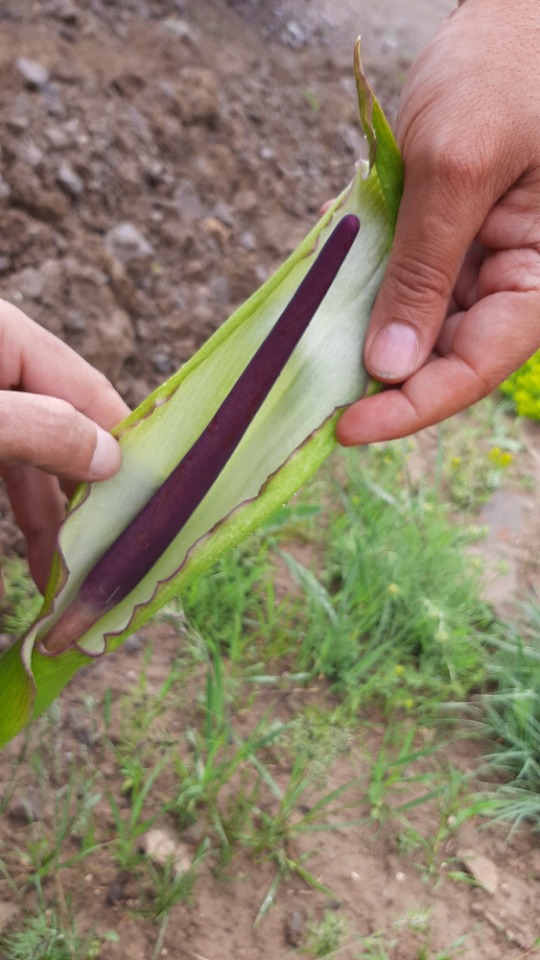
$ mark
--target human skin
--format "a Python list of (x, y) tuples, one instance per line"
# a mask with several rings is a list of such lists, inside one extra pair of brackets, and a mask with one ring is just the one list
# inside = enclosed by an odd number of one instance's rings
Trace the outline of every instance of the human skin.
[(392, 388), (354, 403), (338, 422), (337, 437), (346, 446), (403, 437), (447, 418), (488, 394), (540, 347), (540, 5), (539, 0), (467, 0), (446, 19), (409, 72), (400, 101), (396, 130), (405, 165), (405, 184), (391, 256), (373, 311), (364, 349), (364, 361), (373, 377)]
[(107, 379), (66, 345), (9, 303), (0, 300), (0, 475), (4, 479), (15, 518), (27, 542), (29, 566), (36, 583), (42, 591), (45, 587), (56, 542), (57, 531), (65, 515), (65, 489), (70, 490), (76, 482), (105, 479), (115, 474), (121, 465), (120, 447), (108, 431), (128, 413), (128, 408)]

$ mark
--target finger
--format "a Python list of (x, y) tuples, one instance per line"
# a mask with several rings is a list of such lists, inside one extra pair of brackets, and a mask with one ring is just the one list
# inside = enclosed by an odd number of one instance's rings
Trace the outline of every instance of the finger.
[(443, 164), (435, 160), (431, 171), (414, 160), (406, 171), (405, 186), (389, 263), (373, 310), (364, 350), (364, 360), (369, 371), (376, 379), (389, 383), (402, 381), (425, 362), (439, 334), (464, 257), (485, 217), (492, 202), (484, 184), (474, 182), (476, 175), (473, 167), (462, 176), (446, 164), (447, 175), (443, 175)]
[(331, 207), (334, 203), (335, 202), (335, 198), (326, 201), (320, 206), (319, 211), (320, 216), (323, 216)]
[(0, 391), (0, 461), (15, 461), (33, 466), (70, 480), (102, 480), (114, 475), (121, 465), (121, 453), (119, 445), (112, 436), (65, 401), (56, 398), (16, 392)]
[(364, 399), (350, 407), (340, 419), (336, 433), (338, 441), (346, 446), (401, 438), (445, 419), (473, 404), (489, 393), (526, 360), (540, 345), (539, 317), (540, 313), (540, 294), (537, 289), (520, 293), (496, 293), (479, 302), (465, 314), (452, 318), (454, 326), (452, 352), (425, 365), (401, 386)]
[(89, 364), (73, 350), (11, 304), (0, 300), (0, 388), (8, 389), (15, 388), (32, 393), (58, 397), (73, 405), (76, 409), (108, 430), (114, 426), (129, 413), (129, 409), (104, 375)]
[(64, 518), (65, 510), (65, 500), (55, 478), (36, 469), (18, 464), (3, 464), (0, 468), (0, 473), (4, 479), (15, 519), (27, 543), (27, 556), (30, 570), (39, 590), (43, 593), (46, 586), (57, 541), (58, 530)]

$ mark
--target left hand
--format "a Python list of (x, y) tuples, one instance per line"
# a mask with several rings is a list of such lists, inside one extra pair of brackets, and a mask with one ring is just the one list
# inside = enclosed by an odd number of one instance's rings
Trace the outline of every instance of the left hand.
[(37, 586), (43, 591), (47, 581), (59, 527), (65, 515), (66, 489), (71, 491), (77, 482), (105, 479), (115, 474), (121, 465), (121, 448), (108, 431), (128, 413), (129, 409), (107, 379), (70, 348), (11, 304), (0, 300), (0, 475), (4, 479), (16, 521), (27, 541), (29, 565)]

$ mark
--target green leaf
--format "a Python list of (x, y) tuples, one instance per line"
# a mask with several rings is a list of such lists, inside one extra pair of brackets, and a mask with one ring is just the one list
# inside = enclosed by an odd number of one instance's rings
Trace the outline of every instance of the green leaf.
[[(8, 740), (31, 719), (46, 709), (81, 665), (117, 647), (195, 577), (211, 566), (219, 556), (272, 516), (315, 471), (335, 446), (335, 425), (342, 409), (365, 392), (368, 379), (362, 364), (362, 346), (371, 308), (381, 281), (391, 244), (402, 180), (402, 161), (385, 118), (362, 72), (357, 49), (355, 62), (363, 128), (370, 145), (370, 167), (360, 166), (350, 184), (279, 270), (224, 324), (190, 361), (153, 393), (115, 430), (123, 449), (123, 468), (114, 479), (78, 489), (59, 535), (59, 545), (40, 615), (22, 640), (0, 657), (0, 744)], [(361, 228), (329, 290), (283, 370), (215, 482), (161, 556), (130, 593), (59, 654), (46, 652), (47, 634), (73, 602), (85, 578), (177, 466), (203, 432), (294, 295), (338, 221), (348, 213), (360, 218)]]
[(403, 188), (403, 162), (398, 147), (380, 104), (372, 90), (363, 71), (360, 53), (360, 37), (356, 41), (354, 57), (356, 85), (362, 126), (369, 146), (370, 165), (376, 164), (378, 178), (387, 204), (391, 225), (395, 226)]

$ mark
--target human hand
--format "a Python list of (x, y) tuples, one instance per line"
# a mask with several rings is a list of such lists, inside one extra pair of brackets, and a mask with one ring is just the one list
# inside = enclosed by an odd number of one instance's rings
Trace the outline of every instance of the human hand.
[(27, 542), (30, 569), (38, 587), (44, 589), (56, 543), (57, 532), (65, 513), (65, 486), (80, 481), (105, 479), (115, 474), (121, 465), (121, 452), (117, 441), (107, 432), (130, 411), (107, 379), (67, 346), (12, 305), (0, 299), (0, 475), (5, 481), (16, 520)]
[(396, 134), (405, 162), (405, 185), (390, 261), (373, 312), (364, 350), (365, 365), (376, 379), (395, 387), (361, 400), (345, 411), (337, 427), (337, 439), (346, 446), (402, 437), (448, 417), (484, 397), (540, 347), (540, 135), (537, 116), (540, 99), (540, 6), (536, 0), (468, 0), (446, 20), (410, 71), (401, 98)]

